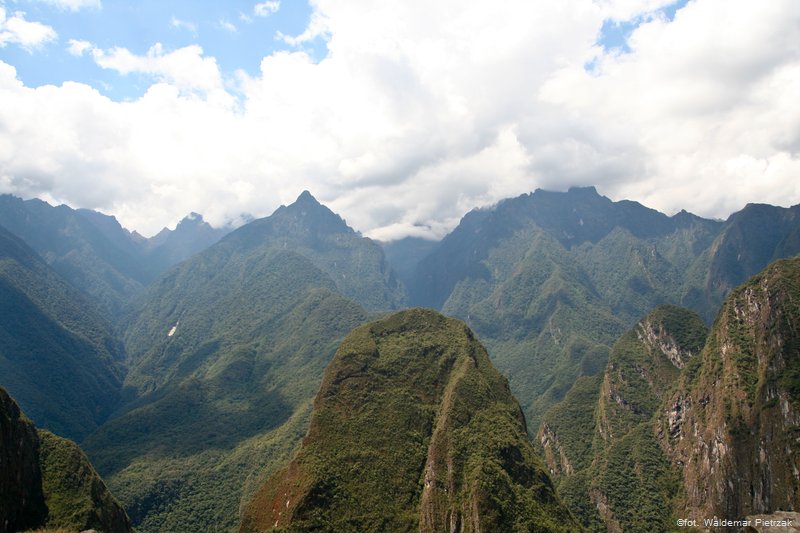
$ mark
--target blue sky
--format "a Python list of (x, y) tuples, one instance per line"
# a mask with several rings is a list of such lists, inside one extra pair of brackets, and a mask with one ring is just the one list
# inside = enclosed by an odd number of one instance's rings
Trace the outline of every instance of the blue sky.
[(0, 0), (0, 192), (93, 209), (117, 216), (125, 226), (148, 236), (196, 211), (215, 225), (235, 222), (243, 212), (263, 217), (307, 189), (368, 236), (386, 240), (412, 235), (441, 238), (469, 210), (540, 188), (555, 190), (591, 185), (612, 199), (633, 199), (670, 214), (683, 209), (705, 216), (724, 218), (749, 202), (800, 204), (800, 46), (800, 3), (796, 0), (507, 0), (491, 3), (479, 0), (267, 0), (232, 1)]
[[(19, 77), (26, 85), (34, 87), (45, 84), (59, 85), (65, 81), (77, 81), (89, 84), (115, 100), (129, 99), (141, 96), (151, 83), (150, 77), (139, 74), (121, 74), (114, 70), (100, 68), (89, 55), (76, 56), (68, 52), (70, 40), (86, 41), (100, 49), (125, 48), (137, 55), (144, 55), (155, 43), (161, 43), (167, 52), (195, 44), (202, 46), (204, 55), (215, 57), (224, 77), (232, 77), (237, 70), (243, 70), (251, 75), (258, 75), (261, 59), (277, 51), (298, 49), (278, 38), (280, 34), (291, 36), (300, 35), (309, 23), (311, 8), (305, 0), (285, 0), (273, 3), (250, 0), (221, 1), (215, 0), (144, 0), (136, 1), (104, 0), (99, 7), (91, 5), (76, 10), (39, 0), (6, 0), (5, 6), (8, 16), (20, 10), (28, 21), (36, 21), (53, 28), (58, 36), (34, 49), (10, 45), (0, 48), (0, 59), (15, 66)], [(318, 38), (303, 44), (302, 48), (318, 61), (327, 53), (324, 39)]]

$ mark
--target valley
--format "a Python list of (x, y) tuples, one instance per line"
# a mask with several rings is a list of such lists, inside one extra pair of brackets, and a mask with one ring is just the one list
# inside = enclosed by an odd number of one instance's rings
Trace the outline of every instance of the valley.
[(706, 219), (681, 211), (671, 217), (632, 201), (611, 201), (589, 186), (561, 192), (538, 190), (468, 213), (440, 242), (408, 239), (383, 244), (364, 237), (306, 191), (290, 204), (238, 228), (213, 228), (194, 212), (173, 229), (146, 240), (102, 213), (2, 195), (0, 204), (0, 384), (18, 404), (43, 436), (39, 454), (64, 436), (78, 443), (139, 533), (213, 531), (302, 531), (325, 527), (338, 531), (536, 531), (669, 531), (679, 518), (738, 517), (799, 510), (800, 458), (795, 452), (800, 388), (800, 209), (751, 204), (723, 221)]

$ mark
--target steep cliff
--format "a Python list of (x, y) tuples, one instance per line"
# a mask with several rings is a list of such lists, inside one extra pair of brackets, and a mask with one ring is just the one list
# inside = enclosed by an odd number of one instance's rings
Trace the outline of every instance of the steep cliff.
[(525, 420), (504, 379), (492, 366), (485, 351), (464, 324), (429, 310), (411, 309), (355, 329), (344, 341), (327, 369), (315, 402), (310, 428), (295, 459), (262, 487), (244, 513), (241, 531), (301, 531), (321, 529), (328, 531), (573, 531), (577, 526), (559, 501), (526, 436)]
[(128, 533), (132, 531), (127, 515), (107, 489), (84, 454), (75, 443), (46, 431), (37, 431), (33, 424), (25, 418), (14, 400), (0, 387), (0, 533), (8, 533), (42, 527), (66, 529), (72, 531), (95, 530), (107, 533)]
[(662, 404), (678, 380), (682, 370), (696, 359), (703, 346), (707, 331), (700, 317), (689, 310), (666, 305), (653, 310), (617, 341), (611, 351), (606, 369), (601, 377), (581, 378), (561, 403), (547, 413), (537, 436), (551, 473), (557, 478), (559, 493), (587, 529), (598, 531), (646, 532), (667, 530), (674, 524), (673, 515), (674, 503), (680, 492), (680, 476), (659, 446), (655, 425)]
[(0, 533), (24, 530), (42, 524), (47, 514), (41, 482), (41, 472), (38, 461), (39, 443), (35, 428), (31, 422), (23, 415), (17, 405), (4, 390), (0, 387)]
[(130, 521), (125, 511), (108, 490), (82, 450), (73, 442), (43, 430), (38, 432), (40, 441), (40, 451), (39, 458), (42, 474), (42, 481), (48, 512), (47, 527), (74, 529), (82, 531), (92, 529), (108, 533), (131, 532)]
[(718, 316), (701, 357), (683, 373), (678, 389), (668, 399), (661, 415), (660, 438), (673, 463), (682, 468), (686, 497), (680, 508), (685, 515), (699, 518), (717, 516), (733, 519), (752, 514), (797, 510), (800, 500), (800, 258), (778, 261), (730, 294)]

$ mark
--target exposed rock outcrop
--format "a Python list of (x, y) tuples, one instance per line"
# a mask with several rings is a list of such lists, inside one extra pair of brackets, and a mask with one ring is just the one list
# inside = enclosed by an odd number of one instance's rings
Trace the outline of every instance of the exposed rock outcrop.
[(47, 515), (41, 481), (41, 472), (38, 461), (39, 449), (39, 441), (35, 428), (31, 422), (25, 418), (17, 405), (4, 390), (0, 387), (0, 533), (19, 531), (34, 527), (43, 523)]
[(697, 366), (683, 373), (679, 387), (665, 403), (661, 417), (661, 442), (674, 464), (681, 466), (686, 494), (680, 513), (697, 518), (717, 516), (733, 519), (781, 510), (794, 512), (800, 505), (800, 258), (775, 262), (763, 272), (732, 292), (718, 316)]

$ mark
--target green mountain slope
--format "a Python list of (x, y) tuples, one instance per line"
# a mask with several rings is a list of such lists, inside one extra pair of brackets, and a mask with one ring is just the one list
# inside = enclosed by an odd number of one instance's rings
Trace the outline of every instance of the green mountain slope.
[(237, 526), (239, 506), (262, 477), (285, 460), (307, 427), (310, 404), (326, 366), (342, 337), (368, 317), (362, 306), (376, 308), (394, 305), (403, 296), (376, 243), (360, 237), (339, 218), (305, 192), (296, 203), (279, 209), (274, 215), (239, 228), (206, 250), (175, 267), (152, 284), (131, 310), (124, 338), (131, 364), (125, 382), (125, 404), (116, 417), (84, 442), (93, 461), (125, 503), (139, 531), (199, 531), (213, 526), (225, 531)]
[(708, 266), (705, 274), (702, 298), (696, 302), (686, 302), (709, 321), (714, 319), (721, 303), (731, 290), (758, 273), (775, 260), (794, 256), (800, 253), (800, 205), (789, 208), (783, 208), (760, 204), (749, 204), (741, 211), (733, 214), (727, 221), (723, 230), (706, 253), (708, 257)]
[(17, 405), (4, 389), (0, 388), (0, 476), (0, 532), (5, 533), (43, 527), (81, 531), (93, 529), (107, 533), (131, 533), (130, 522), (125, 512), (109, 492), (79, 447), (71, 441), (58, 437), (47, 431), (38, 431), (24, 416)]
[(0, 224), (27, 243), (56, 271), (76, 287), (95, 298), (110, 316), (117, 316), (126, 302), (141, 290), (144, 285), (154, 277), (138, 253), (137, 246), (121, 227), (114, 229), (113, 224), (102, 224), (66, 206), (54, 207), (40, 200), (24, 200), (8, 195), (0, 195)]
[(62, 279), (19, 239), (0, 227), (0, 384), (13, 394), (37, 425), (79, 440), (103, 423), (117, 406), (122, 383), (123, 350), (107, 322), (103, 320), (84, 296)]
[[(653, 307), (666, 303), (690, 307), (710, 321), (729, 290), (775, 258), (800, 253), (800, 206), (789, 209), (751, 205), (725, 222), (706, 220), (682, 211), (671, 218), (631, 201), (612, 202), (591, 188), (574, 188), (565, 193), (538, 191), (502, 202), (492, 209), (470, 211), (453, 231), (420, 263), (408, 284), (412, 304), (432, 306), (466, 321), (482, 339), (499, 369), (511, 378), (511, 385), (534, 428), (548, 409), (563, 398), (577, 377), (594, 375), (604, 367), (607, 351), (617, 338)], [(763, 232), (769, 234), (756, 246), (752, 236)]]
[(535, 441), (542, 447), (550, 472), (557, 478), (559, 493), (588, 530), (637, 532), (668, 531), (674, 524), (674, 510), (680, 491), (679, 474), (661, 449), (656, 428), (663, 404), (672, 392), (683, 369), (694, 365), (704, 344), (707, 331), (700, 317), (691, 311), (672, 306), (659, 306), (616, 342), (610, 353), (607, 366), (602, 376), (580, 379), (562, 401), (545, 415)]
[(253, 250), (270, 249), (290, 250), (304, 256), (332, 279), (340, 293), (370, 310), (380, 310), (395, 309), (405, 303), (405, 293), (385, 259), (383, 251), (377, 243), (362, 237), (345, 223), (343, 219), (318, 202), (308, 191), (304, 191), (292, 205), (279, 207), (271, 216), (253, 221), (228, 235), (219, 244), (219, 249)]
[(54, 207), (39, 199), (25, 200), (9, 195), (0, 195), (0, 224), (24, 241), (32, 248), (56, 271), (76, 287), (95, 299), (110, 318), (116, 319), (128, 303), (149, 283), (168, 268), (213, 244), (230, 230), (213, 228), (203, 221), (201, 216), (193, 213), (178, 224), (174, 231), (166, 230), (149, 240), (123, 228), (115, 218), (89, 209), (73, 209), (64, 205)]
[(678, 517), (701, 520), (715, 516), (737, 521), (751, 515), (796, 509), (800, 503), (800, 453), (798, 446), (800, 389), (800, 258), (777, 261), (729, 294), (707, 338), (700, 317), (674, 307), (660, 307), (614, 344), (602, 380), (586, 378), (579, 380), (564, 400), (546, 414), (537, 437), (561, 496), (587, 528), (597, 531), (669, 531)]
[(358, 328), (346, 337), (327, 369), (315, 402), (310, 428), (302, 446), (290, 465), (271, 478), (258, 493), (245, 512), (241, 531), (283, 530), (288, 531), (574, 531), (576, 525), (560, 503), (527, 438), (524, 418), (504, 379), (492, 366), (485, 351), (464, 324), (429, 310), (411, 309)]

